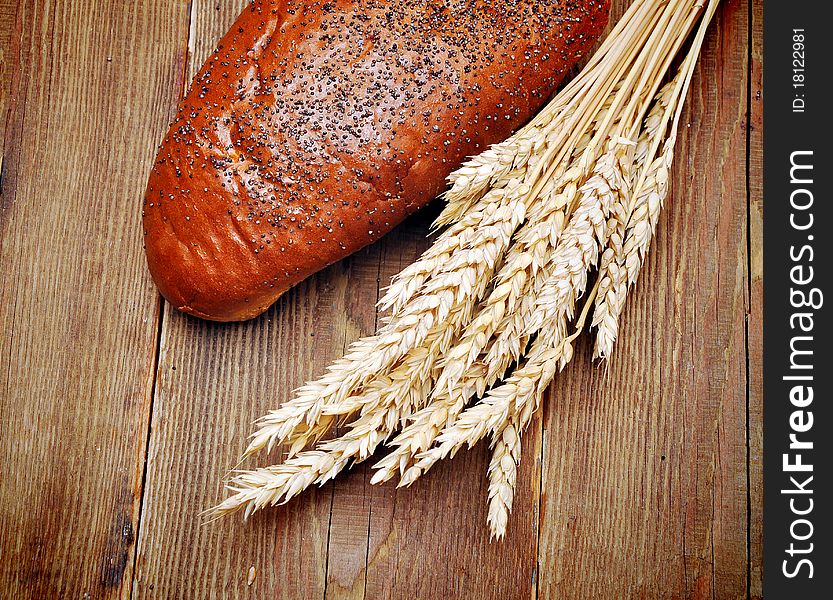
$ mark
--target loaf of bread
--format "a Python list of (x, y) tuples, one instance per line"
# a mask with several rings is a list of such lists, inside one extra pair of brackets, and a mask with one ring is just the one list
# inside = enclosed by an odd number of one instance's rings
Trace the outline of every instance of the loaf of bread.
[(197, 75), (156, 155), (143, 204), (144, 241), (150, 271), (164, 297), (180, 310), (204, 318), (222, 321), (249, 319), (263, 312), (286, 290), (314, 272), (376, 240), (443, 191), (446, 176), (466, 158), (507, 137), (542, 107), (570, 67), (589, 49), (606, 24), (609, 0), (255, 0), (244, 10)]

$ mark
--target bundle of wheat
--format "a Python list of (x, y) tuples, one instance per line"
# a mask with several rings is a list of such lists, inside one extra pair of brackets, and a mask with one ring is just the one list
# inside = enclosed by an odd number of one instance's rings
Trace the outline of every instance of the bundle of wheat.
[[(257, 509), (289, 500), (311, 484), (327, 482), (348, 465), (368, 458), (386, 441), (393, 450), (375, 465), (374, 484), (399, 476), (401, 485), (410, 485), (438, 461), (489, 436), (493, 442), (489, 471), (489, 526), (496, 539), (504, 537), (513, 500), (521, 436), (539, 406), (545, 389), (573, 356), (573, 340), (587, 325), (596, 331), (595, 356), (604, 359), (611, 356), (627, 292), (635, 282), (666, 197), (678, 121), (706, 28), (720, 0), (636, 0), (581, 72), (530, 123), (507, 140), (474, 157), (453, 174), (436, 227), (447, 227), (423, 256), (396, 276), (379, 304), (390, 313), (376, 334), (359, 340), (321, 378), (298, 389), (295, 398), (262, 418), (245, 455), (287, 443), (289, 457), (280, 465), (238, 472), (227, 486), (233, 494), (210, 512), (220, 515), (243, 509), (247, 516)], [(696, 32), (670, 82), (662, 86), (675, 58), (696, 27)], [(321, 441), (337, 424), (345, 426), (338, 437)], [(595, 283), (587, 293), (588, 283), (596, 270)]]

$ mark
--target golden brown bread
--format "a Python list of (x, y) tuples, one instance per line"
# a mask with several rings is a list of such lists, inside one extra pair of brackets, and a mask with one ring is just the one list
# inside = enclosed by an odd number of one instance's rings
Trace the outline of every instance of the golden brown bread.
[(200, 317), (223, 321), (248, 319), (262, 313), (288, 288), (318, 270), (379, 238), (442, 191), (446, 176), (467, 157), (508, 136), (542, 106), (566, 72), (587, 51), (606, 24), (609, 0), (332, 0), (309, 2), (298, 0), (256, 0), (244, 10), (197, 75), (158, 152), (144, 197), (143, 222), (148, 266), (161, 292), (176, 308)]

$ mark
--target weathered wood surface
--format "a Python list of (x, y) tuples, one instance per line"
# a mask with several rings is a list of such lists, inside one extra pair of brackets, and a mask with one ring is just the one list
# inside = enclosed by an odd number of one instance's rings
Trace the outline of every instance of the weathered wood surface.
[(158, 336), (158, 297), (142, 263), (139, 204), (157, 138), (172, 115), (181, 81), (187, 26), (183, 2), (160, 0), (147, 4), (114, 0), (51, 2), (32, 0), (3, 6), (2, 24), (5, 122), (0, 210), (0, 530), (0, 594), (3, 598), (126, 597), (131, 587)]
[(375, 329), (378, 289), (424, 248), (433, 208), (407, 222), (384, 240), (318, 274), (291, 291), (261, 318), (242, 324), (212, 324), (185, 317), (160, 303), (143, 263), (138, 209), (149, 161), (187, 81), (244, 4), (244, 0), (162, 0), (150, 3), (0, 1), (0, 61), (3, 146), (0, 248), (0, 597), (277, 598), (740, 598), (761, 596), (761, 114), (761, 4), (724, 0), (693, 83), (677, 151), (672, 193), (642, 278), (628, 303), (620, 342), (609, 368), (591, 363), (587, 343), (551, 390), (543, 412), (525, 437), (519, 491), (507, 541), (489, 544), (485, 525), (487, 449), (482, 445), (442, 464), (408, 490), (371, 486), (365, 465), (245, 524), (234, 518), (206, 525), (198, 512), (222, 498), (220, 479), (236, 463), (252, 421), (341, 354), (350, 341)]
[(750, 297), (748, 323), (748, 420), (747, 425), (748, 439), (749, 555), (749, 594), (751, 598), (762, 598), (763, 554), (763, 469), (762, 465), (763, 445), (763, 212), (763, 97), (762, 75), (763, 55), (763, 2), (753, 2), (750, 22), (751, 26), (748, 153), (749, 235), (749, 281)]

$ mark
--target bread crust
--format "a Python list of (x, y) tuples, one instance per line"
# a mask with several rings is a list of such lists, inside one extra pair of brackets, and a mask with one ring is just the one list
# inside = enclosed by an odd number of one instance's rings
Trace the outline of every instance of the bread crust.
[(336, 0), (309, 2), (295, 0), (256, 0), (246, 7), (197, 75), (159, 149), (146, 190), (143, 207), (144, 242), (150, 271), (164, 297), (180, 310), (202, 318), (223, 321), (244, 320), (261, 314), (287, 289), (318, 270), (378, 239), (441, 192), (448, 174), (466, 158), (507, 137), (541, 107), (570, 68), (586, 53), (607, 22), (609, 0)]

